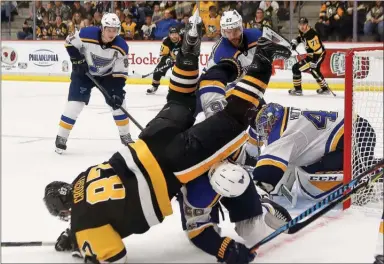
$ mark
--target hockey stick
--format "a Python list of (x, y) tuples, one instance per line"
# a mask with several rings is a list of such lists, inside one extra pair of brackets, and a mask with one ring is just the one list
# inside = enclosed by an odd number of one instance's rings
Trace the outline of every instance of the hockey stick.
[[(86, 76), (93, 81), (96, 86), (105, 97), (107, 100), (111, 100), (111, 97), (103, 86), (88, 72), (87, 71)], [(127, 115), (132, 122), (133, 122), (142, 132), (143, 128), (136, 120), (121, 106), (119, 108), (123, 113)]]
[[(153, 73), (161, 71), (166, 68), (170, 66), (169, 64), (167, 64), (163, 65), (163, 66), (159, 68), (154, 68), (156, 69), (151, 72), (147, 74), (141, 75), (143, 74), (138, 73), (133, 70), (132, 71), (133, 74), (135, 74), (135, 73), (139, 75), (141, 78), (145, 78), (153, 74)], [(173, 66), (173, 65), (171, 66), (172, 68)]]
[(27, 242), (1, 242), (1, 247), (11, 247), (28, 246), (53, 246), (57, 243), (56, 242), (52, 242), (36, 241), (31, 241)]
[[(358, 185), (357, 184), (367, 175), (383, 167), (384, 165), (384, 160), (380, 160), (380, 161), (358, 176), (345, 185), (341, 186), (331, 193), (326, 197), (287, 223), (276, 230), (253, 246), (250, 250), (250, 252), (254, 252), (261, 246), (265, 244), (281, 234), (287, 231), (289, 235), (297, 232), (311, 223), (329, 211), (341, 202), (349, 198), (352, 194), (356, 192), (360, 189), (370, 184), (375, 181), (382, 176), (382, 171), (378, 173), (373, 177), (371, 177), (366, 181)], [(298, 222), (316, 211), (324, 207), (324, 206), (328, 206), (302, 222)]]

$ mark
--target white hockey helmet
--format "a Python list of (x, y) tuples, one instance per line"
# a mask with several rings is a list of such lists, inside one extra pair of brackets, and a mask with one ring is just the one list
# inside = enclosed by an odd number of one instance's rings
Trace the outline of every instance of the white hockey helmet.
[(102, 18), (101, 22), (103, 31), (105, 27), (109, 27), (116, 28), (118, 29), (117, 34), (118, 35), (120, 34), (121, 28), (121, 23), (119, 17), (114, 13), (105, 13)]
[(250, 177), (248, 172), (244, 168), (239, 165), (230, 162), (226, 160), (213, 165), (208, 174), (211, 186), (219, 194), (225, 197), (235, 197), (239, 196), (244, 193), (250, 183)]
[(226, 36), (223, 30), (230, 29), (240, 28), (241, 32), (243, 32), (243, 27), (242, 18), (240, 14), (235, 10), (230, 10), (232, 11), (225, 11), (221, 17), (220, 21), (221, 33), (224, 38), (226, 38)]

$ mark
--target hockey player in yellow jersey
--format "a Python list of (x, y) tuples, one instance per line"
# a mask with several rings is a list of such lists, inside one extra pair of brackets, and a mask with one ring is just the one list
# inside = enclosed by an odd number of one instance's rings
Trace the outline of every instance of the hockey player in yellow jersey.
[[(290, 57), (291, 51), (285, 47), (278, 45), (267, 39), (260, 39), (253, 63), (244, 80), (240, 80), (233, 92), (227, 99), (228, 103), (225, 109), (193, 127), (196, 97), (194, 89), (187, 90), (184, 85), (198, 82), (194, 76), (199, 69), (200, 37), (194, 23), (188, 30), (173, 70), (173, 77), (167, 99), (167, 103), (154, 119), (149, 122), (135, 143), (130, 144), (115, 154), (106, 162), (89, 168), (83, 172), (70, 184), (62, 182), (51, 182), (45, 189), (44, 201), (51, 214), (71, 221), (70, 229), (65, 231), (58, 239), (55, 249), (62, 251), (78, 247), (85, 258), (93, 263), (108, 262), (126, 262), (128, 258), (122, 239), (133, 234), (142, 234), (151, 227), (162, 222), (165, 217), (173, 213), (170, 201), (179, 191), (182, 185), (206, 174), (213, 165), (227, 158), (247, 140), (246, 131), (250, 120), (254, 120), (256, 108), (265, 90), (260, 87), (261, 83), (268, 84), (272, 71), (271, 61), (277, 56)], [(231, 82), (241, 75), (240, 65), (232, 58), (220, 62), (203, 76), (207, 79), (216, 79), (223, 83)], [(222, 263), (232, 256), (238, 256), (238, 247), (226, 239), (220, 247)], [(251, 256), (249, 250), (245, 250), (243, 261), (230, 263), (248, 263)], [(172, 85), (179, 89), (171, 89)]]
[(309, 26), (307, 18), (301, 17), (299, 20), (299, 36), (292, 40), (291, 44), (294, 51), (299, 43), (304, 43), (307, 54), (306, 58), (294, 64), (292, 68), (294, 89), (289, 90), (289, 94), (291, 95), (302, 96), (302, 72), (310, 72), (320, 87), (317, 91), (318, 94), (329, 94), (330, 92), (328, 85), (325, 79), (320, 70), (323, 61), (325, 57), (326, 51), (322, 42), (318, 34), (314, 29)]
[(84, 73), (88, 72), (93, 76), (104, 86), (111, 97), (111, 100), (106, 100), (112, 111), (113, 117), (118, 128), (122, 144), (127, 144), (133, 141), (129, 132), (129, 123), (128, 116), (122, 112), (119, 108), (121, 106), (125, 107), (125, 91), (123, 90), (128, 72), (128, 46), (124, 40), (119, 36), (120, 28), (120, 21), (116, 14), (110, 13), (106, 13), (101, 19), (102, 28), (96, 27), (87, 27), (75, 32), (67, 37), (65, 45), (71, 61), (72, 65), (71, 81), (66, 105), (60, 120), (58, 133), (56, 139), (56, 152), (60, 154), (67, 148), (67, 141), (70, 133), (79, 115), (90, 100), (91, 90), (95, 85)]
[(147, 94), (155, 94), (160, 84), (161, 78), (165, 76), (169, 69), (171, 69), (175, 63), (176, 57), (181, 47), (182, 42), (184, 37), (180, 34), (179, 28), (175, 26), (170, 26), (168, 36), (164, 38), (160, 48), (160, 60), (155, 69), (153, 73), (152, 82), (152, 87), (147, 90)]

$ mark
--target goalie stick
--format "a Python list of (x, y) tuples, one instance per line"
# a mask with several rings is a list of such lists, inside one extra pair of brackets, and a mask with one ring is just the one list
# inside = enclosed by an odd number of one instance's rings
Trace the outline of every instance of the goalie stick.
[[(86, 76), (93, 81), (96, 86), (105, 97), (107, 100), (111, 100), (111, 97), (103, 86), (88, 72), (87, 71)], [(133, 122), (142, 132), (143, 128), (138, 122), (138, 121), (131, 116), (121, 105), (119, 108), (123, 113), (127, 115), (132, 122)]]
[[(368, 179), (359, 184), (360, 181), (366, 176), (376, 171), (384, 166), (384, 160), (380, 160), (378, 163), (372, 166), (367, 170), (355, 178), (345, 185), (341, 186), (331, 193), (326, 197), (290, 221), (286, 224), (277, 229), (269, 235), (260, 241), (252, 247), (251, 246), (250, 252), (254, 252), (261, 246), (265, 244), (281, 234), (285, 232), (289, 234), (293, 234), (299, 231), (329, 211), (337, 205), (342, 202), (350, 198), (351, 195), (355, 193), (362, 188), (364, 188), (379, 179), (383, 175), (383, 171), (381, 171), (372, 176)], [(323, 209), (311, 216), (307, 219), (301, 222), (298, 222), (307, 217), (319, 209)], [(327, 206), (324, 208), (322, 207)]]

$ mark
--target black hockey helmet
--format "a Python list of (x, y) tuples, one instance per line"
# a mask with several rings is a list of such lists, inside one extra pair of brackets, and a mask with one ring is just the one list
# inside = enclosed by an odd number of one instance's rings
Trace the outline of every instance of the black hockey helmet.
[(169, 29), (169, 34), (175, 33), (180, 34), (179, 29), (175, 26), (171, 26)]
[(72, 185), (64, 182), (58, 181), (54, 181), (47, 185), (45, 189), (45, 192), (43, 200), (50, 214), (54, 216), (58, 216), (61, 220), (68, 221), (70, 214), (70, 209), (72, 205), (73, 201), (73, 191)]
[(308, 24), (309, 23), (307, 18), (305, 17), (300, 17), (299, 22), (299, 24)]

